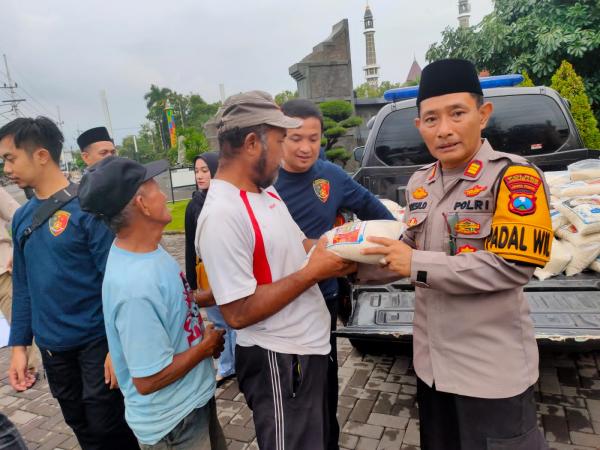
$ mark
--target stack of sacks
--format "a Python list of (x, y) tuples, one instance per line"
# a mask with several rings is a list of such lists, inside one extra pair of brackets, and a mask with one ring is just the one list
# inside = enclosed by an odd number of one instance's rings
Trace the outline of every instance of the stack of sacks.
[(552, 172), (546, 172), (545, 177), (550, 189), (551, 197), (551, 210), (552, 226), (556, 236), (553, 245), (551, 259), (543, 269), (536, 270), (535, 275), (541, 280), (560, 274), (564, 271), (567, 276), (573, 276), (587, 269), (600, 272), (600, 224), (600, 160), (590, 160), (577, 161), (569, 166), (568, 171)]

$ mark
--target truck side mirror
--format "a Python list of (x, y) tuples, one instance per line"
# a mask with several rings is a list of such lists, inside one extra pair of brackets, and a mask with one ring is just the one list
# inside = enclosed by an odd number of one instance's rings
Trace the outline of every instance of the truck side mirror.
[(353, 149), (353, 156), (356, 161), (360, 163), (362, 160), (364, 156), (365, 148), (364, 146), (360, 146)]

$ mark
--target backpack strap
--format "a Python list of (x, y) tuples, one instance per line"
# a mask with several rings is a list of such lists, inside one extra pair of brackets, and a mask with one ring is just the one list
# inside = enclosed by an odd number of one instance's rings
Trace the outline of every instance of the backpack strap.
[(22, 252), (27, 241), (34, 231), (37, 229), (53, 216), (53, 214), (78, 196), (78, 184), (72, 183), (67, 187), (57, 192), (51, 196), (40, 205), (34, 213), (31, 224), (26, 228), (19, 240), (19, 244)]

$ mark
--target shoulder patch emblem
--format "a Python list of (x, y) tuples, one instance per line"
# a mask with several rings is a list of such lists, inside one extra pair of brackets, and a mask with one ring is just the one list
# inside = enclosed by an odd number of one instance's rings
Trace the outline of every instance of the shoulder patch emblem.
[(324, 179), (317, 179), (313, 181), (313, 189), (315, 193), (321, 202), (326, 203), (329, 197), (330, 193), (330, 184), (328, 180)]
[(458, 248), (456, 252), (456, 255), (463, 253), (472, 253), (477, 251), (477, 248), (467, 244)]
[(71, 215), (68, 211), (60, 210), (55, 212), (53, 216), (49, 219), (48, 223), (49, 229), (52, 235), (56, 237), (63, 233), (67, 227)]
[(414, 199), (420, 200), (426, 198), (428, 195), (428, 193), (422, 186), (413, 191), (412, 195)]
[(467, 197), (474, 197), (487, 190), (487, 186), (482, 186), (478, 184), (473, 187), (465, 190), (464, 193)]
[(524, 173), (516, 173), (505, 176), (503, 180), (505, 185), (510, 191), (508, 208), (511, 213), (521, 216), (525, 216), (534, 214), (536, 210), (536, 193), (542, 183), (541, 179), (535, 175)]
[(479, 174), (483, 167), (483, 163), (482, 162), (478, 160), (473, 160), (467, 167), (464, 172), (464, 175), (468, 177), (475, 178)]
[(409, 228), (410, 228), (416, 225), (417, 225), (418, 221), (416, 217), (413, 217), (408, 221), (407, 226)]
[(457, 222), (455, 226), (455, 230), (457, 234), (468, 235), (473, 235), (478, 233), (480, 229), (480, 224), (468, 218), (466, 218)]

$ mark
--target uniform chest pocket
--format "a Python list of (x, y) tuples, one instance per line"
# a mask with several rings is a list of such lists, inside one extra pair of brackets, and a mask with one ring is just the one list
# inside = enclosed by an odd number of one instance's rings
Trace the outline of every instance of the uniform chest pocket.
[(416, 211), (409, 212), (406, 221), (407, 229), (405, 233), (409, 234), (415, 242), (417, 249), (424, 249), (425, 228), (426, 220), (430, 211), (428, 210), (425, 211)]
[(451, 242), (454, 241), (454, 249), (451, 248), (451, 253), (458, 254), (468, 252), (473, 252), (484, 249), (484, 240), (490, 234), (493, 215), (491, 212), (480, 212), (476, 211), (462, 212), (451, 211), (446, 214), (448, 222), (448, 228), (452, 235)]

